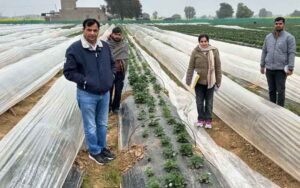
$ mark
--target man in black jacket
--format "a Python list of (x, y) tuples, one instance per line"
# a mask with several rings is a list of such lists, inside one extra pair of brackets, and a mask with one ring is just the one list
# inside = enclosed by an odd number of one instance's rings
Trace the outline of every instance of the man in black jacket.
[(64, 65), (64, 74), (67, 79), (76, 83), (77, 85), (77, 101), (82, 114), (86, 142), (90, 153), (89, 157), (99, 164), (104, 164), (115, 158), (115, 156), (106, 146), (106, 135), (108, 120), (108, 114), (110, 93), (110, 89), (112, 86), (114, 78), (114, 61), (109, 47), (107, 43), (98, 39), (100, 25), (98, 21), (94, 19), (86, 19), (83, 23), (83, 35), (81, 39), (73, 43), (66, 51), (66, 61)]

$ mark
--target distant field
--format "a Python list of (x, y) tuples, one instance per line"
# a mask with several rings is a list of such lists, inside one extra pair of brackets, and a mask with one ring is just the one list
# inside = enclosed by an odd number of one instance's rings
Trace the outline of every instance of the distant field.
[(19, 18), (0, 18), (0, 24), (19, 24), (34, 23), (43, 23), (46, 21), (43, 19), (35, 19)]
[[(273, 23), (255, 23), (227, 23), (223, 25), (230, 25), (239, 26), (243, 28), (254, 29), (252, 30), (244, 30), (225, 28), (215, 27), (215, 25), (158, 25), (156, 26), (162, 29), (175, 31), (192, 35), (197, 36), (201, 33), (205, 33), (209, 35), (213, 39), (232, 43), (259, 48), (261, 48), (263, 44), (265, 36), (273, 30)], [(300, 23), (288, 23), (287, 21), (286, 30), (294, 35), (296, 39), (297, 45), (297, 55), (300, 55)]]

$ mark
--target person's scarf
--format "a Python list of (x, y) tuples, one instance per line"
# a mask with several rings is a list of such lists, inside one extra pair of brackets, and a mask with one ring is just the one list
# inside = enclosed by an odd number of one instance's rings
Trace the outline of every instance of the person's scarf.
[(213, 50), (216, 49), (216, 48), (212, 46), (208, 46), (207, 48), (202, 48), (199, 44), (199, 47), (202, 53), (205, 53), (203, 54), (207, 55), (208, 59), (208, 72), (207, 77), (208, 89), (212, 88), (214, 86), (216, 82), (215, 69), (215, 61), (214, 57)]
[(111, 50), (112, 50), (112, 53), (115, 60), (124, 60), (129, 58), (128, 50), (128, 46), (127, 45), (124, 41), (123, 39), (119, 42), (112, 40), (114, 39), (109, 39), (108, 42), (109, 45)]

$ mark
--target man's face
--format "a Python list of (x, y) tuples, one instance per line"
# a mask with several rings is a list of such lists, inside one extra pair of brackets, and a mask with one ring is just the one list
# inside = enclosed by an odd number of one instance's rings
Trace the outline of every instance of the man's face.
[(275, 24), (275, 30), (278, 31), (282, 31), (284, 27), (284, 24), (282, 20), (278, 21), (276, 21)]
[(114, 41), (119, 42), (122, 40), (122, 33), (113, 33), (112, 32), (111, 37)]
[(98, 26), (96, 23), (91, 26), (86, 26), (83, 30), (83, 34), (85, 38), (88, 42), (92, 44), (96, 44), (97, 38), (98, 38), (99, 30)]

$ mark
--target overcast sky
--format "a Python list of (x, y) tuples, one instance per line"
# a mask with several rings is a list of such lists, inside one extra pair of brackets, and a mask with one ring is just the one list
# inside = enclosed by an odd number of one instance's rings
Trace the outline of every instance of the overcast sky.
[[(219, 9), (219, 4), (225, 1), (223, 0), (158, 0), (141, 0), (143, 7), (143, 12), (147, 12), (151, 15), (156, 10), (159, 16), (167, 17), (177, 13), (184, 15), (184, 11), (183, 10), (185, 6), (191, 6), (195, 7), (196, 11), (196, 16), (209, 15), (215, 16), (216, 9)], [(48, 12), (51, 10), (60, 10), (60, 0), (0, 0), (0, 13), (4, 16), (15, 16), (27, 14), (39, 14), (43, 12)], [(245, 4), (257, 14), (261, 8), (265, 8), (270, 11), (277, 15), (286, 15), (292, 13), (295, 9), (300, 10), (300, 0), (234, 0), (227, 0), (226, 2), (232, 5), (233, 9), (236, 10), (237, 4), (241, 2)], [(103, 0), (77, 0), (77, 6), (82, 7), (99, 7), (100, 4), (105, 4)]]

